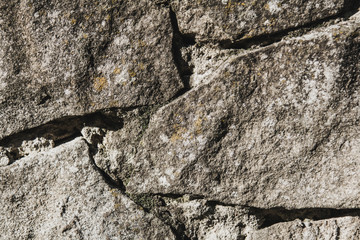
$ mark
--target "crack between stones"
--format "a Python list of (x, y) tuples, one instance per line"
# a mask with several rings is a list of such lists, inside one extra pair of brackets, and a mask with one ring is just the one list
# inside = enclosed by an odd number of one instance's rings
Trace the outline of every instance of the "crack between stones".
[(289, 28), (276, 32), (269, 34), (265, 34), (259, 35), (248, 39), (238, 40), (240, 39), (230, 40), (230, 39), (219, 41), (201, 41), (197, 42), (195, 39), (195, 33), (186, 35), (180, 32), (177, 21), (176, 15), (174, 11), (170, 7), (170, 15), (172, 22), (173, 28), (176, 35), (174, 34), (173, 38), (177, 35), (185, 39), (193, 45), (197, 44), (197, 45), (201, 46), (210, 43), (217, 45), (221, 49), (237, 49), (248, 50), (256, 46), (259, 47), (265, 47), (272, 44), (279, 42), (286, 37), (294, 37), (291, 35), (301, 36), (312, 30), (313, 30), (325, 24), (338, 19), (342, 19), (347, 20), (359, 11), (360, 3), (355, 1), (347, 0), (344, 4), (343, 10), (335, 15), (314, 21), (308, 23), (303, 25)]
[(103, 109), (96, 112), (78, 116), (67, 116), (62, 118), (56, 119), (36, 127), (32, 128), (16, 133), (15, 133), (0, 140), (0, 150), (4, 151), (9, 160), (7, 165), (11, 165), (19, 159), (28, 155), (28, 153), (24, 152), (24, 142), (28, 142), (29, 144), (34, 143), (34, 153), (37, 149), (41, 149), (47, 147), (44, 151), (48, 148), (53, 148), (63, 144), (81, 136), (81, 131), (83, 127), (97, 127), (109, 130), (117, 130), (123, 127), (123, 121), (120, 117), (116, 116), (116, 111), (129, 111), (138, 107), (132, 107), (130, 108), (121, 108)]
[(253, 207), (249, 207), (249, 213), (255, 216), (260, 219), (263, 219), (263, 223), (259, 226), (259, 230), (260, 229), (266, 228), (278, 223), (289, 222), (298, 219), (302, 221), (306, 220), (306, 219), (314, 221), (325, 220), (336, 218), (349, 216), (356, 217), (360, 217), (360, 208), (347, 209), (325, 208), (311, 208), (291, 209), (289, 210), (284, 208), (278, 207), (279, 208), (262, 209)]
[(327, 23), (333, 20), (339, 19), (344, 17), (344, 14), (337, 14), (339, 15), (332, 16), (322, 19), (300, 26), (296, 27), (288, 28), (284, 30), (269, 34), (264, 34), (253, 37), (248, 39), (238, 40), (223, 40), (218, 43), (221, 49), (237, 49), (248, 50), (254, 47), (265, 47), (279, 42), (287, 37), (295, 37), (302, 36), (314, 29), (318, 28)]
[(263, 229), (269, 227), (278, 223), (290, 222), (298, 219), (302, 221), (306, 220), (317, 221), (350, 216), (353, 217), (360, 217), (360, 208), (310, 208), (288, 209), (281, 207), (277, 207), (266, 209), (243, 205), (225, 203), (219, 201), (209, 200), (206, 204), (215, 206), (218, 205), (225, 206), (234, 207), (238, 206), (244, 209), (248, 209), (250, 215), (254, 215), (256, 218), (261, 220), (262, 224), (258, 226), (258, 229)]
[(215, 200), (208, 200), (207, 197), (201, 195), (183, 194), (174, 194), (155, 193), (151, 194), (148, 194), (154, 197), (169, 198), (174, 201), (178, 201), (183, 198), (187, 196), (187, 201), (196, 200), (206, 200), (206, 204), (213, 207), (217, 206), (238, 207), (248, 210), (248, 214), (254, 216), (259, 219), (261, 224), (258, 227), (259, 230), (269, 227), (278, 223), (282, 223), (289, 222), (293, 221), (297, 219), (302, 221), (306, 220), (317, 221), (350, 216), (353, 217), (360, 217), (360, 208), (310, 208), (288, 209), (281, 207), (267, 208), (261, 208), (238, 204), (228, 203)]
[[(103, 114), (101, 110), (96, 112), (81, 116), (72, 116), (54, 120), (38, 127), (33, 128), (11, 135), (0, 140), (0, 146), (12, 146), (19, 148), (23, 140), (30, 140), (36, 137), (48, 137), (54, 141), (54, 146), (58, 146), (80, 136), (82, 127), (87, 126), (91, 126), (117, 130), (121, 128), (123, 123), (120, 119), (115, 120)], [(259, 227), (259, 229), (266, 228), (278, 223), (292, 221), (298, 219), (322, 220), (347, 216), (356, 216), (360, 217), (360, 209), (309, 208), (297, 209), (288, 210), (284, 208), (276, 208), (264, 209), (220, 202), (208, 199), (207, 204), (216, 206), (218, 205), (234, 207), (238, 206), (249, 209), (249, 213), (263, 219), (263, 223)], [(169, 7), (170, 11), (170, 15), (173, 31), (172, 48), (173, 58), (184, 87), (170, 100), (173, 101), (191, 90), (189, 80), (193, 72), (189, 65), (181, 56), (181, 47), (188, 46), (196, 44), (194, 35), (185, 35), (180, 33), (175, 12)], [(305, 28), (315, 28), (324, 23), (337, 18), (344, 16), (344, 13), (338, 16), (334, 16), (305, 25), (274, 34), (261, 36), (248, 40), (241, 41), (229, 44), (225, 42), (219, 44), (223, 48), (239, 49), (248, 48), (254, 45), (266, 46), (279, 41), (291, 32)], [(96, 171), (100, 173), (108, 185), (119, 190), (131, 199), (148, 213), (152, 210), (143, 206), (138, 202), (133, 200), (133, 196), (126, 192), (126, 188), (121, 179), (115, 180), (97, 166), (93, 157), (96, 153), (97, 149), (94, 145), (86, 141), (89, 148), (89, 154), (90, 160)], [(205, 196), (186, 194), (170, 194), (156, 193), (149, 196), (176, 199), (190, 195), (190, 200), (201, 199), (207, 200)], [(178, 229), (170, 224), (156, 214), (154, 215), (170, 227), (177, 239), (191, 239), (184, 234), (185, 229)], [(134, 110), (140, 106), (125, 108), (113, 108), (109, 111), (121, 110), (128, 111)], [(13, 156), (11, 164), (23, 156)], [(267, 44), (267, 37), (269, 41)]]
[(169, 10), (169, 14), (173, 32), (172, 41), (172, 48), (171, 50), (174, 62), (178, 73), (183, 84), (183, 88), (178, 91), (175, 95), (170, 101), (170, 102), (175, 100), (183, 95), (191, 89), (190, 84), (190, 77), (193, 73), (193, 68), (182, 58), (181, 49), (183, 47), (187, 47), (195, 44), (195, 35), (186, 35), (181, 33), (179, 29), (178, 22), (175, 12), (172, 10), (171, 6), (168, 6)]
[[(88, 146), (89, 150), (89, 158), (91, 163), (96, 171), (101, 175), (105, 182), (112, 188), (117, 189), (123, 194), (135, 203), (141, 209), (146, 213), (151, 213), (162, 222), (169, 227), (174, 235), (176, 240), (189, 240), (190, 238), (186, 236), (185, 231), (186, 231), (184, 225), (176, 224), (178, 227), (174, 226), (174, 224), (170, 223), (163, 217), (157, 211), (153, 211), (154, 207), (154, 199), (155, 195), (149, 194), (138, 194), (136, 195), (128, 193), (122, 179), (116, 179), (116, 180), (111, 177), (103, 170), (99, 167), (97, 165), (94, 158), (98, 150), (97, 145), (103, 141), (100, 138), (98, 142), (90, 143), (84, 139)], [(149, 203), (152, 206), (148, 206)]]
[(87, 143), (89, 150), (89, 158), (91, 163), (96, 171), (100, 173), (106, 183), (112, 188), (118, 189), (119, 190), (123, 193), (126, 193), (126, 189), (121, 179), (114, 180), (114, 179), (109, 176), (106, 172), (99, 167), (97, 165), (94, 159), (94, 155), (96, 154), (98, 150), (96, 146), (98, 144), (92, 144), (87, 141), (85, 139), (83, 140)]

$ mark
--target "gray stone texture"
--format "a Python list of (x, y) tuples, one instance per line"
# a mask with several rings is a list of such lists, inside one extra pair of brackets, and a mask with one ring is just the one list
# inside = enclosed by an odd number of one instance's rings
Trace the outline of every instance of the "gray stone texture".
[(218, 41), (229, 40), (233, 41), (252, 38), (261, 35), (273, 34), (287, 29), (301, 26), (333, 16), (339, 15), (342, 11), (351, 6), (352, 1), (342, 0), (325, 0), (313, 1), (291, 0), (195, 0), (170, 0), (174, 10), (178, 17), (179, 28), (182, 33), (196, 36), (196, 38), (203, 41), (208, 40)]
[(360, 164), (360, 2), (347, 0), (291, 1), (275, 0), (240, 1), (234, 0), (113, 0), (91, 1), (86, 0), (62, 1), (8, 0), (0, 3), (0, 239), (204, 239), (239, 240), (278, 239), (360, 239)]
[(34, 127), (58, 118), (74, 115), (81, 115), (105, 108), (124, 107), (161, 103), (171, 98), (183, 86), (174, 64), (171, 51), (172, 43), (172, 30), (168, 10), (154, 5), (151, 1), (75, 1), (23, 1), (3, 1), (0, 6), (0, 40), (2, 45), (0, 51), (0, 125), (4, 127), (0, 134), (1, 137), (29, 128)]
[(359, 64), (358, 60), (360, 41), (358, 34), (359, 23), (348, 22), (317, 30), (306, 35), (277, 43), (260, 49), (232, 56), (215, 70), (208, 82), (193, 89), (175, 101), (161, 108), (151, 118), (148, 129), (141, 141), (136, 163), (127, 187), (129, 191), (179, 194), (192, 193), (223, 202), (266, 208), (273, 207), (301, 208), (312, 207), (339, 207), (358, 208), (359, 189), (351, 187), (359, 184), (359, 168), (357, 162), (359, 154)]
[(141, 239), (175, 239), (169, 228), (151, 214), (146, 213), (116, 188), (112, 188), (106, 184), (102, 176), (95, 168), (91, 161), (87, 144), (84, 139), (78, 138), (70, 142), (44, 153), (33, 154), (20, 160), (9, 166), (1, 168), (0, 175), (1, 183), (0, 187), (1, 193), (0, 226), (1, 232), (0, 239)]

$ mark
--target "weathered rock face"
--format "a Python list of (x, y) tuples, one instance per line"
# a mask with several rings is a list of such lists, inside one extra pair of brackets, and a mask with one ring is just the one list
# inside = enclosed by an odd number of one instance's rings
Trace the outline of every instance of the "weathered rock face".
[(282, 0), (220, 0), (199, 0), (195, 1), (187, 0), (171, 0), (171, 4), (178, 17), (180, 31), (185, 34), (194, 35), (198, 40), (228, 41), (236, 41), (254, 37), (261, 35), (272, 34), (287, 29), (305, 25), (321, 19), (338, 15), (348, 8), (352, 6), (352, 1), (340, 0), (330, 0), (310, 1), (292, 0), (288, 1)]
[(358, 229), (360, 224), (359, 217), (345, 217), (341, 218), (318, 221), (309, 221), (311, 220), (301, 221), (299, 220), (291, 222), (285, 223), (281, 223), (277, 224), (265, 229), (255, 232), (249, 235), (247, 239), (305, 239), (317, 239), (321, 240), (330, 239), (357, 239), (360, 237)]
[(10, 166), (1, 168), (0, 177), (2, 183), (0, 188), (2, 193), (1, 198), (2, 207), (1, 212), (1, 223), (2, 239), (60, 239), (132, 239), (136, 238), (151, 239), (175, 239), (169, 227), (165, 225), (151, 214), (146, 213), (116, 188), (112, 188), (105, 183), (103, 178), (91, 162), (87, 144), (81, 137), (45, 153), (41, 153), (26, 157)]
[(183, 87), (172, 58), (172, 28), (168, 9), (155, 6), (151, 1), (103, 1), (99, 2), (89, 1), (11, 1), (2, 3), (0, 15), (0, 37), (2, 44), (0, 52), (0, 83), (1, 125), (6, 127), (0, 136), (5, 136), (27, 128), (36, 126), (61, 117), (90, 113), (103, 108), (124, 107), (162, 103), (175, 95)]
[[(360, 115), (359, 108), (359, 69), (358, 62), (360, 39), (353, 29), (358, 29), (359, 24), (350, 23), (333, 26), (299, 37), (244, 54), (234, 55), (222, 65), (208, 82), (197, 87), (182, 97), (160, 109), (152, 118), (141, 144), (134, 170), (130, 179), (128, 190), (139, 192), (168, 193), (193, 193), (223, 202), (260, 207), (316, 207), (320, 204), (324, 207), (359, 207), (358, 200), (359, 192), (355, 189), (349, 190), (348, 183), (359, 184), (358, 176), (360, 169), (356, 167), (359, 154), (358, 123)], [(347, 166), (346, 170), (339, 170), (338, 165)]]
[(0, 190), (0, 239), (355, 239), (359, 238), (360, 194), (360, 168), (358, 162), (360, 154), (360, 3), (344, 0), (294, 1), (186, 1), (115, 0), (103, 1), (35, 1), (14, 0), (0, 3)]

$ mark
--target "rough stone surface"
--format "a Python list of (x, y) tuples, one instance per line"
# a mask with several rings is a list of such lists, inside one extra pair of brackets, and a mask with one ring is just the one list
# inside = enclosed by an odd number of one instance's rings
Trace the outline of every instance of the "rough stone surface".
[(341, 240), (356, 239), (360, 238), (359, 226), (360, 224), (359, 217), (345, 217), (341, 218), (337, 218), (319, 221), (312, 221), (308, 219), (302, 221), (298, 220), (290, 222), (284, 223), (280, 223), (272, 226), (268, 228), (257, 231), (249, 235), (247, 239), (251, 240), (268, 239), (307, 239), (311, 240), (315, 239), (318, 240), (337, 239)]
[(305, 25), (312, 22), (337, 15), (350, 6), (353, 1), (339, 0), (327, 0), (311, 1), (291, 0), (289, 1), (281, 0), (198, 0), (194, 1), (190, 0), (170, 0), (178, 19), (179, 29), (183, 34), (193, 35), (200, 40), (207, 40), (220, 41), (229, 40), (231, 41), (252, 38), (261, 35), (272, 34), (280, 31)]
[(70, 142), (45, 153), (34, 154), (24, 158), (9, 166), (1, 168), (0, 175), (1, 204), (0, 217), (1, 239), (142, 239), (175, 239), (169, 228), (151, 214), (145, 212), (117, 189), (112, 188), (106, 184), (99, 172), (95, 170), (90, 158), (87, 144), (83, 139), (78, 138)]
[(360, 165), (360, 19), (359, 2), (349, 0), (291, 1), (273, 0), (242, 1), (232, 0), (151, 0), (57, 1), (9, 0), (0, 3), (0, 239), (211, 239), (215, 240), (300, 239), (358, 239), (360, 231)]
[(158, 110), (151, 118), (148, 129), (141, 141), (135, 165), (127, 187), (128, 191), (179, 194), (192, 193), (220, 201), (266, 208), (271, 207), (303, 208), (310, 207), (342, 207), (355, 208), (359, 207), (359, 190), (350, 186), (360, 184), (358, 163), (359, 149), (358, 126), (360, 114), (359, 103), (359, 55), (360, 39), (358, 35), (359, 23), (349, 22), (317, 30), (304, 36), (280, 42), (270, 46), (246, 53), (232, 56), (212, 74), (212, 79), (188, 92), (182, 97)]
[(168, 9), (155, 6), (151, 1), (83, 1), (23, 1), (0, 2), (0, 40), (2, 44), (0, 51), (0, 125), (3, 126), (0, 137), (62, 117), (74, 115), (80, 115), (104, 108), (119, 107), (131, 107), (141, 105), (161, 103), (171, 98), (183, 85), (178, 75), (172, 56), (172, 28)]

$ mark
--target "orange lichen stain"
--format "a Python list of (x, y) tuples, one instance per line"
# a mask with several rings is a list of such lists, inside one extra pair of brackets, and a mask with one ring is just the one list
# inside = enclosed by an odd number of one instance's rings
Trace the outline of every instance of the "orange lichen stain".
[(233, 81), (232, 83), (232, 87), (234, 87), (235, 88), (240, 86), (240, 81)]
[(110, 192), (113, 197), (118, 197), (119, 195), (118, 190), (116, 189), (111, 189)]
[(183, 138), (183, 136), (182, 136), (187, 130), (186, 128), (182, 127), (181, 127), (177, 124), (176, 124), (172, 127), (174, 128), (174, 132), (170, 139), (171, 142), (176, 142), (178, 140), (182, 140)]
[(90, 15), (85, 15), (85, 17), (84, 17), (87, 22), (90, 18)]
[(107, 81), (105, 77), (96, 77), (94, 81), (94, 85), (93, 85), (96, 91), (97, 90), (99, 92), (103, 90), (103, 89), (107, 87)]
[(227, 4), (228, 5), (224, 8), (229, 9), (232, 7), (232, 0), (228, 0)]
[(224, 77), (226, 77), (226, 78), (231, 76), (231, 73), (229, 71), (225, 71), (224, 73)]
[(141, 47), (145, 47), (147, 45), (145, 41), (139, 40), (138, 41), (138, 45), (141, 49)]
[(186, 128), (182, 127), (181, 127), (179, 123), (181, 123), (183, 121), (182, 117), (177, 114), (175, 114), (176, 122), (178, 122), (173, 125), (174, 132), (170, 139), (171, 142), (176, 142), (177, 140), (181, 140), (183, 139), (183, 135), (187, 130)]
[(136, 75), (135, 71), (133, 70), (128, 70), (128, 73), (130, 77), (135, 77)]
[(201, 117), (197, 117), (199, 118), (195, 121), (195, 134), (197, 134), (197, 135), (202, 133), (202, 125), (203, 121)]
[(268, 4), (265, 4), (264, 7), (267, 11), (268, 10), (270, 9)]
[(117, 67), (116, 66), (113, 72), (115, 74), (120, 74), (121, 73), (121, 69)]
[(145, 65), (141, 62), (138, 64), (138, 66), (141, 71), (145, 69)]
[(83, 34), (83, 38), (86, 39), (88, 38), (88, 34)]
[(248, 39), (253, 37), (253, 35), (252, 34), (254, 30), (251, 30), (251, 31), (243, 36), (242, 39)]
[(46, 11), (44, 10), (40, 10), (39, 12), (40, 16), (45, 16), (46, 15)]
[(344, 32), (340, 31), (338, 32), (333, 32), (332, 35), (334, 39), (334, 40), (338, 42), (340, 40), (341, 34), (342, 36)]
[(117, 107), (118, 105), (118, 101), (114, 100), (110, 102), (109, 102), (108, 106), (111, 108), (112, 107)]
[(234, 3), (232, 0), (228, 0), (226, 7), (225, 5), (226, 13), (226, 14), (230, 14), (234, 9), (239, 3), (237, 4), (238, 3)]
[(77, 23), (77, 20), (73, 18), (72, 20), (71, 18), (71, 24), (74, 25)]

